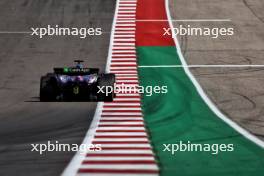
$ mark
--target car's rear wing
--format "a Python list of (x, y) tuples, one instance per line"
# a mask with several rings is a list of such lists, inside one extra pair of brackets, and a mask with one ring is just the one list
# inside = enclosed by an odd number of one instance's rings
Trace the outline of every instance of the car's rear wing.
[(99, 73), (99, 69), (97, 68), (77, 68), (69, 67), (65, 67), (63, 68), (54, 68), (54, 73), (58, 74), (71, 75), (84, 75), (93, 74), (97, 74)]

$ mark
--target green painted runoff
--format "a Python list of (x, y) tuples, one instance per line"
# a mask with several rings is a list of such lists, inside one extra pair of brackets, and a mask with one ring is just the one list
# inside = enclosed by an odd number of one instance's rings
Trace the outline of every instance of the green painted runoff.
[[(168, 94), (154, 94), (150, 96), (143, 95), (142, 105), (146, 126), (148, 128), (152, 144), (160, 166), (162, 176), (213, 176), (264, 176), (264, 150), (260, 147), (245, 138), (215, 115), (199, 95), (195, 87), (182, 68), (138, 68), (141, 86), (168, 86)], [(181, 63), (177, 53), (175, 47), (171, 46), (166, 47), (152, 46), (146, 46), (142, 47), (137, 47), (138, 65), (177, 65)], [(166, 150), (163, 144), (179, 144), (180, 140), (184, 143), (200, 144), (201, 145), (207, 144), (211, 146), (215, 145), (219, 147), (222, 144), (226, 145), (231, 144), (233, 147), (233, 151), (219, 151), (217, 155), (209, 151), (178, 151), (173, 154), (170, 151)]]

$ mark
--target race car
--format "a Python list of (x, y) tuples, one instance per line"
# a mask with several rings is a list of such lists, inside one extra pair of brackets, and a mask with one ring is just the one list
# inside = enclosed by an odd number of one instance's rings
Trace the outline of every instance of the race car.
[(82, 64), (83, 60), (75, 60), (76, 64), (74, 67), (54, 68), (54, 73), (48, 73), (44, 76), (41, 77), (40, 84), (40, 101), (112, 101), (115, 96), (114, 91), (106, 91), (108, 86), (114, 88), (115, 80), (115, 75), (110, 73), (103, 73), (99, 74), (99, 68), (84, 68)]

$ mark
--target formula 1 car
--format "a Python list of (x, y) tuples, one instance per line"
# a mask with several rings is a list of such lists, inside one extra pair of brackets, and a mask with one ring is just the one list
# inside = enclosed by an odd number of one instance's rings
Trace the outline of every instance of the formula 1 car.
[(110, 86), (114, 88), (115, 81), (115, 75), (110, 73), (103, 73), (99, 74), (99, 68), (83, 68), (82, 63), (82, 59), (73, 61), (77, 63), (75, 67), (54, 68), (54, 73), (48, 73), (44, 76), (41, 77), (40, 84), (40, 101), (113, 101), (114, 95), (115, 97), (114, 91), (110, 92), (105, 91)]

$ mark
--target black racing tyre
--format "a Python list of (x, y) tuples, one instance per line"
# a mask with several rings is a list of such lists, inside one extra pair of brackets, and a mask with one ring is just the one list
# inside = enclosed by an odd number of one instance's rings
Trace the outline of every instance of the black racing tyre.
[(56, 87), (56, 82), (55, 78), (53, 78), (49, 76), (42, 76), (40, 80), (40, 101), (55, 101), (57, 96), (58, 96), (57, 90)]
[[(101, 74), (101, 75), (98, 79), (98, 85), (101, 89), (103, 91), (97, 90), (101, 92), (97, 92), (97, 100), (99, 101), (112, 102), (115, 96), (114, 89), (115, 79), (115, 75), (110, 73), (111, 74)], [(109, 90), (112, 89), (112, 90), (110, 93)]]

